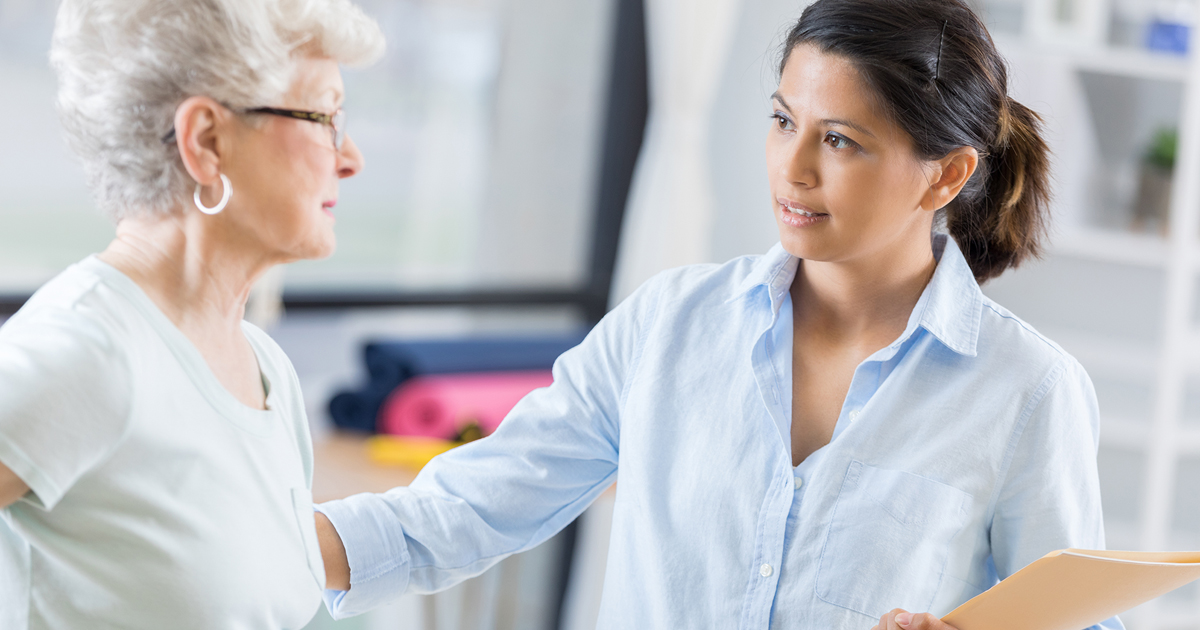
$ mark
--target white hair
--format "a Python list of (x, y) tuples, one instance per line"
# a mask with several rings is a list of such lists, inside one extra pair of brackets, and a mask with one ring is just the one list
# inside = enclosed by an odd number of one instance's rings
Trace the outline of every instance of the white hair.
[(97, 206), (114, 221), (136, 213), (171, 212), (195, 184), (184, 168), (175, 143), (164, 144), (162, 138), (171, 130), (177, 105), (190, 96), (204, 95), (235, 109), (272, 105), (288, 91), (294, 68), (294, 57), (301, 54), (326, 57), (347, 65), (366, 65), (381, 57), (385, 44), (379, 25), (348, 0), (63, 0), (58, 12), (50, 56), (59, 80), (57, 107), (69, 144), (82, 160)]

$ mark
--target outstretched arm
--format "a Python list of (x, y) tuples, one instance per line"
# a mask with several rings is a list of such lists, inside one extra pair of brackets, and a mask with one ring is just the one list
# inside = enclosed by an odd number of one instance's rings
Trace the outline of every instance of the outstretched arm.
[(631, 373), (636, 371), (644, 327), (649, 325), (657, 298), (653, 280), (606, 317), (579, 346), (565, 353), (554, 365), (554, 384), (529, 394), (511, 412), (494, 435), (448, 451), (427, 464), (411, 485), (381, 494), (362, 494), (318, 505), (318, 533), (327, 573), (326, 601), (335, 620), (376, 607), (406, 591), (425, 593), (438, 591), (480, 573), (507, 556), (536, 546), (568, 524), (616, 479), (618, 460), (621, 397)]
[(619, 392), (611, 383), (599, 384), (571, 372), (590, 361), (579, 354), (591, 355), (586, 342), (556, 364), (554, 384), (523, 399), (494, 435), (448, 451), (428, 463), (411, 485), (379, 494), (361, 494), (319, 505), (318, 530), (330, 590), (325, 595), (334, 618), (357, 614), (386, 602), (408, 590), (420, 593), (436, 592), (479, 574), (505, 557), (540, 544), (580, 514), (616, 478), (617, 450), (613, 415), (587, 408), (594, 395), (585, 392), (592, 385)]

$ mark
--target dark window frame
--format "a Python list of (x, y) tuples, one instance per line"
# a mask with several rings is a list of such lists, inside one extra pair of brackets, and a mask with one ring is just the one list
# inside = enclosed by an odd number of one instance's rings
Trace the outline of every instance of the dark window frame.
[[(649, 109), (649, 98), (645, 22), (643, 0), (615, 0), (616, 6), (610, 61), (605, 118), (593, 211), (591, 247), (587, 278), (578, 288), (540, 290), (535, 288), (456, 291), (374, 291), (284, 290), (283, 303), (287, 311), (302, 311), (389, 307), (428, 307), (565, 306), (575, 308), (586, 322), (595, 323), (607, 312), (626, 205), (638, 156), (642, 145)], [(30, 294), (0, 294), (0, 316), (13, 314), (29, 299)]]

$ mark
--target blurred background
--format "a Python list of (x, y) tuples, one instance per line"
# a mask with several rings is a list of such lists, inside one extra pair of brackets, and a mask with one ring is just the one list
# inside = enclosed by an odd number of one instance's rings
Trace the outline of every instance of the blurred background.
[[(367, 70), (345, 70), (349, 131), (368, 159), (363, 173), (343, 184), (338, 210), (338, 252), (328, 260), (292, 264), (257, 287), (249, 313), (289, 352), (301, 379), (317, 446), (331, 444), (316, 472), (329, 498), (401, 481), (409, 474), (367, 461), (364, 443), (347, 429), (371, 432), (386, 407), (377, 362), (424, 344), (567, 343), (653, 274), (668, 267), (763, 253), (777, 240), (768, 202), (763, 149), (780, 42), (803, 0), (359, 0), (383, 27), (390, 46), (385, 60)], [(983, 290), (1080, 358), (1095, 382), (1103, 417), (1099, 463), (1110, 549), (1200, 549), (1200, 315), (1197, 311), (1200, 229), (1200, 66), (1191, 59), (1196, 0), (975, 0), (1011, 68), (1011, 94), (1043, 116), (1054, 153), (1055, 193), (1053, 240), (1045, 258), (987, 284)], [(114, 228), (92, 208), (81, 169), (65, 147), (54, 110), (55, 79), (46, 61), (56, 2), (0, 0), (0, 121), (0, 322), (51, 276), (109, 242)], [(335, 624), (321, 613), (309, 628), (593, 628), (605, 561), (611, 495), (605, 495), (565, 534), (453, 590), (434, 596), (406, 596), (379, 612)], [(1124, 616), (1133, 630), (1200, 628), (1200, 590), (1193, 584)]]

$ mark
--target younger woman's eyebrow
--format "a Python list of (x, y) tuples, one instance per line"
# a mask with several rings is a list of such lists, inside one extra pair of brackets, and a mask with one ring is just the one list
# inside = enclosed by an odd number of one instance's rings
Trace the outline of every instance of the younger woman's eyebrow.
[(823, 125), (832, 126), (843, 126), (852, 129), (872, 138), (875, 138), (874, 134), (861, 126), (847, 120), (835, 119), (825, 119), (821, 121)]
[[(820, 122), (826, 126), (842, 126), (852, 129), (872, 138), (876, 138), (875, 135), (863, 127), (851, 121), (842, 119), (824, 119)], [(772, 94), (771, 99), (777, 101), (789, 113), (793, 113), (786, 101), (778, 92)]]
[(772, 94), (771, 99), (779, 102), (782, 107), (790, 113), (791, 113), (791, 110), (787, 103), (779, 93), (778, 90)]

